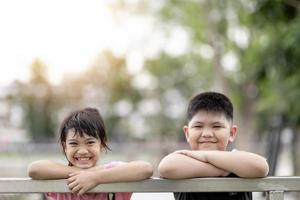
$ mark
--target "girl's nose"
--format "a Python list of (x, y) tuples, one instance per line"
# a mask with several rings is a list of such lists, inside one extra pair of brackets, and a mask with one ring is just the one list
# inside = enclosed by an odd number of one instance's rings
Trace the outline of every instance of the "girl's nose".
[(88, 153), (88, 150), (86, 148), (82, 147), (80, 147), (77, 152), (79, 154), (83, 154)]

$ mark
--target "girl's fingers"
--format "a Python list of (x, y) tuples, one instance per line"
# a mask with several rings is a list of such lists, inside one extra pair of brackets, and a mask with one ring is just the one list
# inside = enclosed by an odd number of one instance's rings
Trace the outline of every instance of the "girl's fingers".
[(68, 183), (72, 183), (73, 182), (76, 180), (76, 177), (71, 177), (69, 178), (68, 179)]
[(80, 185), (77, 185), (71, 189), (72, 193), (77, 193), (77, 190), (78, 192), (81, 188), (81, 186)]
[(78, 191), (77, 195), (79, 196), (85, 193), (86, 192), (84, 188), (82, 188)]
[(70, 177), (74, 176), (80, 173), (79, 170), (78, 172), (74, 172), (69, 174), (69, 178)]
[(72, 182), (68, 184), (69, 189), (71, 189), (71, 190), (78, 184), (76, 182)]

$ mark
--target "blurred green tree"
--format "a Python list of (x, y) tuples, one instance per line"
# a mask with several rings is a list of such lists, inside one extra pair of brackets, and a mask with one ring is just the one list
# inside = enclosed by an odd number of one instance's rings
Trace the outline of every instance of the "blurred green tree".
[[(168, 73), (167, 77), (172, 84), (166, 85), (165, 90), (177, 88), (186, 100), (199, 91), (212, 90), (222, 92), (232, 97), (237, 109), (236, 112), (236, 118), (242, 126), (240, 126), (240, 141), (252, 141), (255, 131), (253, 128), (254, 122), (253, 104), (254, 100), (252, 92), (253, 84), (250, 80), (246, 80), (239, 77), (238, 72), (241, 68), (239, 65), (243, 55), (242, 54), (248, 46), (248, 29), (240, 24), (238, 13), (242, 13), (246, 11), (241, 2), (213, 1), (189, 1), (185, 2), (170, 0), (164, 3), (158, 12), (158, 19), (166, 31), (167, 35), (172, 33), (176, 27), (180, 27), (186, 31), (189, 37), (189, 46), (182, 56), (176, 56), (162, 53), (161, 56), (154, 61), (148, 61), (146, 67), (150, 71), (155, 69), (155, 64), (159, 66), (160, 70)], [(247, 149), (254, 148), (245, 143), (240, 142), (239, 146)], [(237, 33), (243, 34), (243, 39), (236, 38)], [(175, 78), (171, 76), (177, 71), (178, 77)], [(162, 72), (154, 75), (158, 77), (163, 76)]]
[(31, 65), (31, 77), (28, 83), (19, 84), (19, 94), (21, 106), (23, 107), (24, 117), (24, 124), (31, 139), (35, 142), (45, 142), (51, 140), (53, 140), (55, 133), (57, 121), (56, 115), (58, 110), (57, 101), (58, 100), (55, 96), (53, 89), (46, 77), (46, 65), (39, 59), (35, 59)]
[[(260, 121), (260, 128), (265, 129), (266, 125), (261, 122), (265, 119), (277, 117), (282, 120), (275, 121), (275, 126), (281, 126), (281, 129), (287, 127), (293, 130), (292, 141), (291, 141), (294, 164), (295, 175), (300, 173), (300, 165), (299, 152), (297, 147), (299, 142), (299, 138), (298, 133), (300, 125), (300, 107), (296, 100), (300, 98), (299, 85), (300, 87), (300, 52), (298, 46), (300, 39), (300, 18), (299, 13), (300, 3), (297, 1), (262, 1), (257, 3), (255, 11), (251, 15), (251, 27), (256, 30), (255, 34), (261, 41), (258, 47), (259, 54), (257, 54), (257, 69), (255, 75), (257, 81), (259, 93), (259, 100), (257, 106), (257, 110)], [(277, 159), (274, 159), (274, 171), (276, 167)]]
[[(186, 27), (191, 33), (192, 49), (196, 49), (196, 44), (200, 42), (211, 46), (215, 53), (213, 58), (209, 65), (216, 70), (212, 71), (213, 83), (209, 88), (216, 89), (215, 85), (222, 85), (224, 91), (234, 97), (234, 103), (238, 109), (237, 115), (240, 120), (241, 129), (238, 141), (253, 141), (256, 132), (262, 133), (271, 128), (276, 123), (282, 123), (277, 125), (279, 133), (286, 127), (293, 128), (294, 132), (299, 129), (300, 107), (296, 100), (300, 97), (300, 93), (298, 89), (300, 85), (299, 50), (298, 45), (300, 41), (300, 24), (299, 11), (300, 3), (296, 1), (265, 1), (253, 2), (241, 1), (237, 2), (221, 1), (201, 1), (183, 2), (170, 0), (165, 3), (160, 11), (161, 15), (166, 22)], [(223, 62), (230, 53), (236, 56), (237, 67), (229, 69)], [(299, 157), (296, 149), (297, 135), (293, 135), (293, 155), (295, 161)], [(275, 121), (271, 119), (283, 119)], [(244, 149), (248, 145), (242, 145)], [(277, 145), (273, 148), (281, 148)]]

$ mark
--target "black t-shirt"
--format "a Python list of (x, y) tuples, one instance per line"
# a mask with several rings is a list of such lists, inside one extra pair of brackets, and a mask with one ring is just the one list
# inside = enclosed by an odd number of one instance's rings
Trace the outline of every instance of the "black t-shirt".
[[(252, 192), (187, 192), (189, 193), (181, 192), (175, 192), (174, 194), (175, 200), (252, 200)], [(226, 177), (237, 177), (236, 175), (231, 173)]]

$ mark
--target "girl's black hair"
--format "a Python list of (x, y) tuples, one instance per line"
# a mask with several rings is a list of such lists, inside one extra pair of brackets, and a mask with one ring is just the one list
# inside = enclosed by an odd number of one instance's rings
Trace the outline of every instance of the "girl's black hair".
[(76, 134), (80, 134), (81, 138), (84, 134), (94, 137), (101, 140), (101, 146), (105, 148), (106, 149), (110, 150), (106, 143), (107, 143), (106, 131), (105, 130), (104, 122), (98, 110), (94, 108), (83, 108), (85, 109), (75, 111), (69, 114), (62, 122), (60, 128), (60, 142), (63, 148), (66, 141), (66, 137), (69, 130), (73, 129), (75, 133)]

